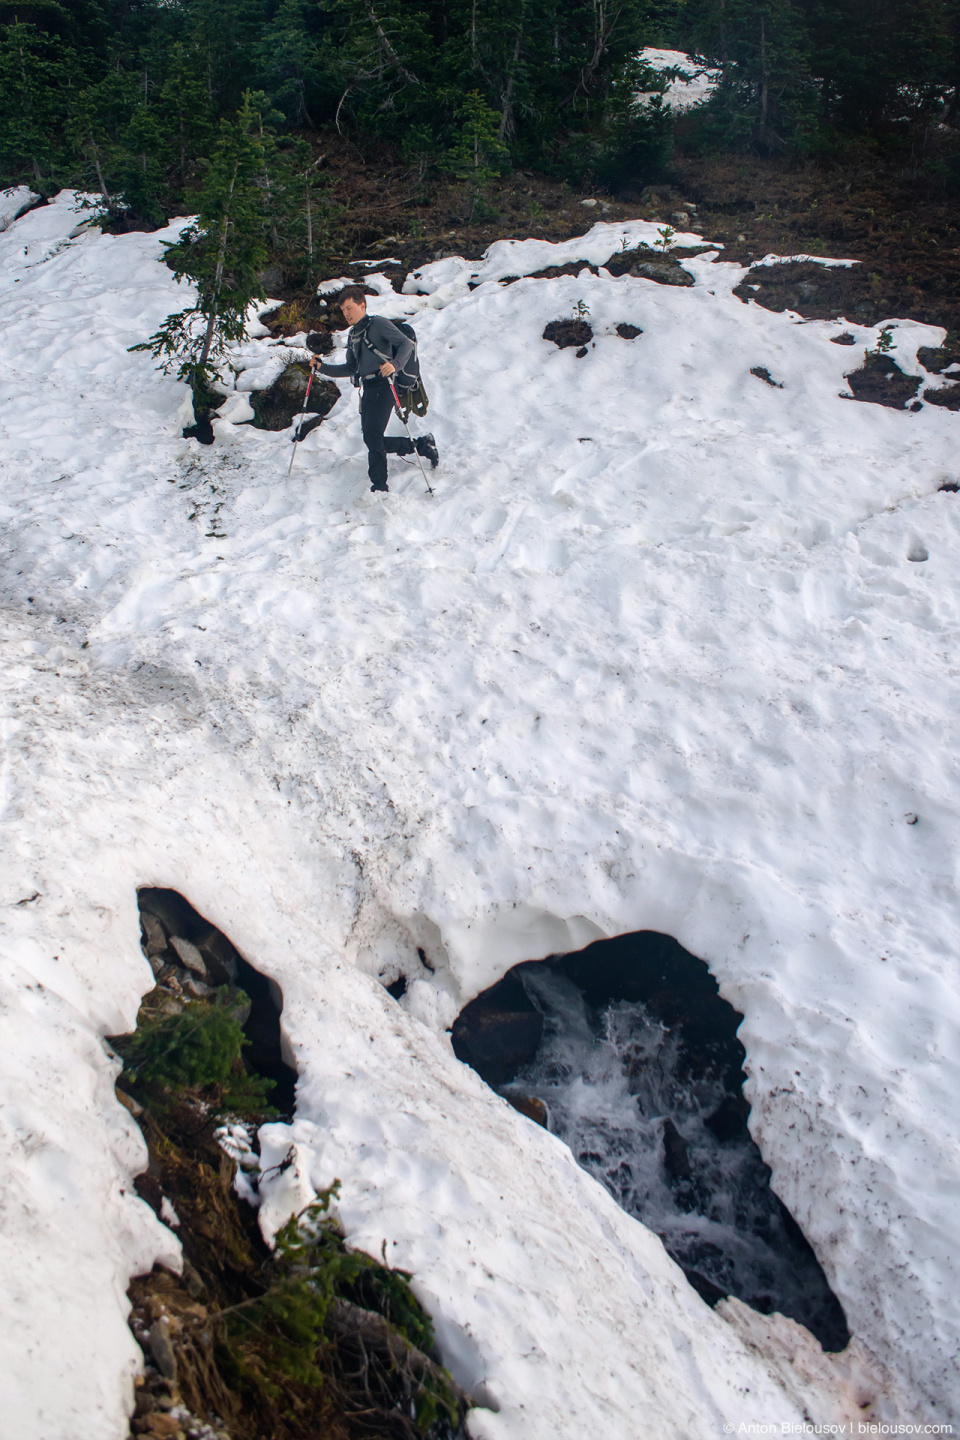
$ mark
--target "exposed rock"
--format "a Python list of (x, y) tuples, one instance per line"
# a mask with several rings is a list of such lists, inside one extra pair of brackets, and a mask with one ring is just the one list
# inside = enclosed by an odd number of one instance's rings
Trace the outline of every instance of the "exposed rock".
[(553, 342), (561, 349), (571, 347), (584, 347), (593, 337), (593, 329), (586, 320), (576, 319), (556, 320), (547, 324), (541, 338)]
[(616, 327), (616, 332), (618, 336), (627, 340), (631, 340), (637, 337), (643, 333), (642, 328), (626, 322), (621, 322)]
[(595, 208), (598, 204), (597, 200), (592, 198), (587, 198), (580, 202), (581, 206), (588, 208)]
[(183, 978), (182, 985), (183, 993), (194, 999), (206, 999), (215, 993), (215, 988), (189, 975)]
[(640, 203), (646, 205), (660, 203), (666, 203), (678, 198), (673, 188), (668, 185), (647, 185), (640, 193)]
[(514, 1109), (526, 1117), (545, 1128), (548, 1126), (548, 1114), (547, 1107), (543, 1100), (538, 1097), (507, 1093), (504, 1097)]
[(783, 383), (774, 380), (768, 368), (763, 366), (756, 366), (751, 368), (750, 374), (762, 380), (770, 386), (774, 388), (784, 388)]
[(630, 273), (638, 277), (649, 279), (659, 284), (674, 286), (694, 286), (694, 277), (677, 263), (664, 260), (654, 262), (645, 262), (632, 268)]
[(162, 1316), (151, 1324), (149, 1332), (149, 1343), (157, 1368), (166, 1379), (175, 1383), (177, 1376), (177, 1362), (170, 1336), (170, 1321), (168, 1316)]
[(141, 913), (142, 945), (146, 958), (151, 959), (164, 953), (167, 947), (167, 936), (162, 926), (157, 918), (148, 912)]
[(583, 358), (587, 355), (588, 351), (588, 347), (584, 345), (575, 352), (575, 358)]
[(207, 974), (211, 982), (216, 985), (235, 985), (237, 977), (237, 952), (223, 934), (212, 927), (205, 937), (197, 941), (198, 947), (206, 966)]
[(682, 230), (689, 226), (691, 219), (689, 212), (679, 210), (672, 213), (670, 217), (671, 224)]
[(188, 940), (178, 935), (171, 935), (170, 940), (170, 946), (184, 966), (202, 978), (206, 978), (206, 968), (203, 957), (197, 947)]
[(452, 1027), (452, 1043), (457, 1058), (472, 1066), (489, 1085), (504, 1085), (513, 1079), (521, 1067), (534, 1057), (540, 1044), (543, 1031), (543, 1019), (530, 1000), (521, 982), (516, 976), (510, 975), (465, 1007)]
[(866, 358), (863, 366), (845, 377), (856, 400), (902, 410), (914, 399), (921, 383), (920, 377), (906, 375), (889, 355), (870, 354)]
[(856, 344), (855, 336), (848, 332), (844, 332), (836, 336), (830, 337), (831, 343), (843, 346), (852, 346)]
[(330, 380), (314, 379), (310, 392), (308, 404), (304, 405), (311, 368), (304, 362), (295, 362), (287, 367), (267, 390), (251, 392), (249, 399), (255, 414), (254, 427), (270, 431), (277, 431), (287, 429), (296, 416), (304, 411), (324, 417), (333, 407), (341, 395), (338, 387)]

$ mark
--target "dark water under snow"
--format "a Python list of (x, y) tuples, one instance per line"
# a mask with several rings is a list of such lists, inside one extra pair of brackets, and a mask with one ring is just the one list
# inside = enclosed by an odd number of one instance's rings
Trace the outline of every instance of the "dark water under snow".
[(849, 1339), (843, 1312), (803, 1234), (769, 1187), (769, 1170), (743, 1123), (725, 1127), (716, 1120), (742, 1101), (722, 1068), (692, 1064), (681, 1026), (668, 1029), (642, 1002), (623, 999), (592, 1007), (573, 981), (546, 963), (525, 965), (517, 971), (530, 1001), (543, 1018), (543, 1036), (535, 1056), (500, 1091), (538, 1097), (547, 1105), (550, 1129), (567, 1143), (580, 1164), (601, 1183), (626, 1211), (654, 1230), (706, 1300), (732, 1294), (764, 1313), (777, 1310), (805, 1324), (828, 1349), (842, 1349)]

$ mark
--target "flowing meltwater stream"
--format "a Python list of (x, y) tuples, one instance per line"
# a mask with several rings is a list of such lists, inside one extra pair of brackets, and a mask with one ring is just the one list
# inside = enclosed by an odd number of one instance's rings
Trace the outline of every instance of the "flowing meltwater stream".
[[(733, 1294), (762, 1313), (778, 1311), (807, 1326), (827, 1350), (841, 1350), (850, 1339), (845, 1317), (807, 1240), (770, 1185), (770, 1172), (746, 1126), (748, 1108), (742, 1094), (742, 1047), (734, 1039), (737, 1055), (731, 1063), (729, 1045), (740, 1017), (715, 992), (712, 1005), (729, 1012), (727, 1048), (690, 1045), (704, 1034), (703, 1022), (665, 1024), (650, 1004), (633, 998), (598, 1001), (561, 970), (564, 960), (520, 965), (501, 984), (503, 996), (523, 994), (529, 1007), (527, 1021), (543, 1020), (538, 1040), (527, 1046), (527, 1060), (493, 1081), (499, 1092), (530, 1114), (530, 1100), (543, 1102), (547, 1127), (568, 1145), (577, 1160), (630, 1213), (658, 1234), (691, 1283), (709, 1304)], [(515, 998), (486, 1018), (520, 1022)]]

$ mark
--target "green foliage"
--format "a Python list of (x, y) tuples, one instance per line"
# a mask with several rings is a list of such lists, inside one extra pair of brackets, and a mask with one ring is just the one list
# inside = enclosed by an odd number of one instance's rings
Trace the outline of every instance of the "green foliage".
[[(338, 1180), (312, 1204), (278, 1231), (271, 1279), (263, 1295), (224, 1312), (226, 1327), (220, 1362), (241, 1387), (263, 1391), (275, 1401), (282, 1396), (281, 1376), (311, 1388), (325, 1384), (319, 1356), (328, 1315), (337, 1298), (347, 1298), (376, 1313), (417, 1350), (427, 1354), (435, 1345), (431, 1321), (411, 1292), (409, 1273), (387, 1268), (362, 1252), (347, 1250), (337, 1224), (329, 1214), (330, 1203), (340, 1193)], [(456, 1396), (438, 1365), (413, 1375), (417, 1427), (425, 1434), (443, 1416), (455, 1424), (459, 1415)]]
[(112, 1043), (124, 1062), (122, 1081), (125, 1089), (155, 1108), (169, 1106), (182, 1098), (185, 1091), (202, 1091), (215, 1109), (261, 1115), (268, 1109), (267, 1098), (273, 1083), (247, 1076), (242, 1063), (242, 1051), (247, 1042), (236, 1016), (237, 994), (223, 986), (212, 1000), (189, 1000), (180, 1014), (142, 1013), (138, 1028), (131, 1035), (115, 1037)]
[(58, 38), (33, 25), (14, 20), (0, 35), (0, 165), (11, 183), (24, 179), (42, 185), (61, 156), (58, 133), (67, 115), (66, 87), (73, 73), (75, 56)]
[(465, 96), (455, 112), (457, 130), (455, 142), (448, 153), (447, 166), (457, 178), (467, 182), (471, 198), (471, 217), (488, 208), (484, 193), (494, 179), (509, 164), (509, 153), (499, 134), (500, 117), (485, 101), (478, 90), (472, 90)]
[[(10, 2), (0, 8), (0, 185), (28, 181), (46, 193), (65, 183), (97, 192), (113, 224), (155, 222), (175, 214), (210, 213), (210, 186), (221, 167), (225, 125), (235, 128), (247, 94), (257, 94), (266, 186), (260, 240), (289, 269), (312, 274), (309, 248), (322, 249), (329, 204), (321, 182), (295, 146), (307, 143), (301, 131), (330, 125), (364, 140), (380, 135), (398, 146), (420, 187), (431, 169), (447, 169), (466, 182), (473, 216), (483, 213), (494, 177), (518, 163), (618, 187), (640, 185), (662, 173), (670, 154), (674, 120), (658, 99), (637, 105), (635, 93), (662, 88), (636, 59), (646, 44), (679, 44), (720, 67), (723, 79), (711, 102), (683, 120), (685, 144), (748, 148), (768, 153), (840, 153), (850, 135), (889, 136), (914, 121), (929, 138), (938, 119), (955, 125), (960, 108), (960, 0), (623, 0), (288, 0), (83, 0), (36, 0), (21, 10)], [(198, 362), (208, 334), (195, 313), (183, 311), (160, 352), (181, 355), (199, 323)], [(955, 153), (934, 148), (920, 161), (947, 185), (958, 184)]]
[(131, 349), (151, 352), (166, 373), (176, 365), (176, 375), (197, 389), (208, 387), (216, 377), (218, 364), (224, 359), (226, 343), (245, 339), (248, 310), (253, 300), (265, 298), (259, 274), (267, 259), (265, 234), (269, 219), (270, 191), (264, 186), (268, 149), (259, 98), (247, 92), (235, 118), (221, 121), (219, 139), (201, 191), (198, 221), (183, 232), (179, 241), (167, 246), (166, 260), (178, 281), (188, 280), (197, 287), (195, 305), (167, 317), (153, 338)]

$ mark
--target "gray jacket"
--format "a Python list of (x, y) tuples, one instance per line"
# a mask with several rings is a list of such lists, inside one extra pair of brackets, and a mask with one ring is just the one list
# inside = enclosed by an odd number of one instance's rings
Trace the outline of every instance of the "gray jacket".
[(352, 377), (358, 383), (378, 375), (382, 361), (376, 350), (388, 356), (397, 370), (402, 369), (413, 354), (414, 343), (388, 320), (381, 316), (367, 315), (351, 328), (348, 338), (346, 364), (336, 365), (321, 361), (318, 366), (323, 374), (334, 377)]

